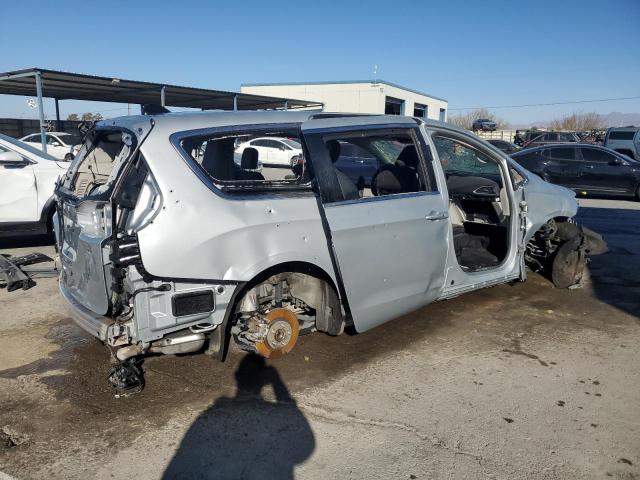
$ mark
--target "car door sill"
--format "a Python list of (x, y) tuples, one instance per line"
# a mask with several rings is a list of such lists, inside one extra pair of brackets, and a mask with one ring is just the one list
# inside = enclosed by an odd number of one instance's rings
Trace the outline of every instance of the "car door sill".
[(493, 279), (475, 283), (463, 285), (463, 286), (447, 288), (443, 291), (438, 300), (444, 300), (456, 297), (465, 293), (483, 288), (487, 288), (508, 282), (520, 278), (520, 273), (518, 272), (505, 276), (500, 276)]

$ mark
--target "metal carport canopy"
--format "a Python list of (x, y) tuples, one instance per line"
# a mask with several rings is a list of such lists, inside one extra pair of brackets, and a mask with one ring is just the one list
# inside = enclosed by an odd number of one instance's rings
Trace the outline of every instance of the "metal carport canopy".
[(59, 118), (57, 101), (66, 99), (136, 104), (153, 104), (165, 106), (211, 109), (233, 110), (318, 108), (323, 108), (323, 103), (316, 102), (209, 89), (186, 87), (160, 83), (127, 80), (116, 77), (107, 77), (73, 73), (36, 68), (0, 73), (0, 94), (31, 96), (37, 96), (43, 146), (46, 152), (44, 121), (42, 97), (54, 98), (56, 102), (57, 121)]

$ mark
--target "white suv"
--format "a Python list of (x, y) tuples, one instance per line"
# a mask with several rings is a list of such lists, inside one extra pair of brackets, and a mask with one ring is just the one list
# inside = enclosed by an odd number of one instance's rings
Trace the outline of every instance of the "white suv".
[[(68, 161), (72, 161), (77, 153), (80, 149), (82, 142), (80, 135), (63, 132), (46, 132), (47, 153), (58, 159)], [(20, 140), (36, 148), (41, 150), (41, 137), (40, 133), (36, 133), (24, 137)]]
[(0, 134), (0, 236), (9, 236), (27, 234), (40, 234), (52, 231), (52, 218), (55, 211), (55, 203), (53, 195), (56, 179), (66, 171), (66, 166), (53, 157), (25, 143), (7, 136)]
[(610, 128), (607, 132), (604, 143), (605, 146), (640, 162), (640, 127), (636, 127), (630, 126), (631, 127)]

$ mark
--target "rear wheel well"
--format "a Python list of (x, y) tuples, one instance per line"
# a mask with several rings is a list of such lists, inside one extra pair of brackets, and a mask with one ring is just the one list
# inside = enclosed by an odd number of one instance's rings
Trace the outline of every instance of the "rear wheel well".
[[(290, 288), (289, 295), (298, 299), (303, 299), (304, 304), (315, 309), (315, 328), (334, 336), (343, 332), (345, 320), (341, 303), (335, 283), (325, 270), (313, 264), (305, 262), (286, 262), (268, 268), (257, 274), (249, 281), (243, 284), (234, 295), (233, 303), (228, 306), (225, 322), (220, 330), (224, 337), (220, 338), (222, 347), (218, 353), (220, 359), (224, 359), (231, 336), (231, 331), (235, 329), (234, 325), (252, 312), (264, 314), (264, 303), (261, 304), (255, 300), (256, 288), (262, 284), (269, 283), (273, 285), (286, 281)], [(301, 281), (300, 275), (306, 276), (319, 280), (319, 282), (309, 282)], [(309, 296), (315, 300), (315, 305), (311, 305), (308, 300)], [(300, 290), (295, 290), (290, 286), (297, 283)]]
[(298, 273), (308, 275), (312, 277), (317, 278), (326, 282), (337, 292), (337, 288), (332, 279), (325, 270), (311, 263), (296, 261), (287, 262), (272, 266), (255, 275), (245, 286), (242, 295), (238, 296), (239, 299), (247, 291), (263, 282), (267, 279), (275, 275), (285, 273)]

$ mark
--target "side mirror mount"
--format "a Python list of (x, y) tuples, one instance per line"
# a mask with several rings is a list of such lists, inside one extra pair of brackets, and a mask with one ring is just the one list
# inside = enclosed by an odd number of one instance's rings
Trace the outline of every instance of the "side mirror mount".
[(12, 151), (9, 151), (0, 153), (0, 164), (12, 164), (23, 163), (26, 161), (24, 157), (16, 152)]

